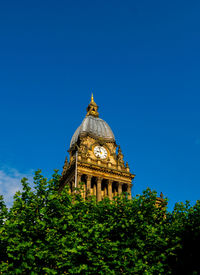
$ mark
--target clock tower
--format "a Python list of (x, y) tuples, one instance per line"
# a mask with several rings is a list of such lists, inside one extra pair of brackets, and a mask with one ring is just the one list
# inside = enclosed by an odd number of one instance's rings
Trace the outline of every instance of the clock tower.
[(124, 163), (123, 155), (120, 147), (116, 143), (114, 135), (108, 124), (103, 120), (99, 118), (98, 107), (94, 101), (93, 94), (90, 103), (87, 108), (87, 112), (86, 116), (79, 127), (77, 129), (72, 137), (69, 150), (69, 163), (66, 157), (62, 175), (60, 189), (61, 189), (67, 184), (70, 188), (70, 192), (76, 192), (76, 187), (80, 187), (79, 184), (83, 182), (81, 195), (85, 198), (91, 195), (96, 196), (98, 202), (107, 196), (111, 199), (115, 196), (124, 192), (128, 192), (128, 197), (131, 198), (132, 179), (134, 178), (134, 174), (131, 174), (129, 168), (128, 163)]

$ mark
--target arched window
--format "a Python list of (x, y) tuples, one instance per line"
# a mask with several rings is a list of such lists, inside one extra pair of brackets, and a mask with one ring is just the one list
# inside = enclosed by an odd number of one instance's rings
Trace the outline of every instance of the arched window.
[(95, 195), (96, 197), (97, 183), (97, 178), (96, 177), (92, 177), (91, 180), (91, 195)]
[(103, 179), (101, 185), (102, 197), (108, 196), (108, 181), (105, 179)]
[(113, 196), (117, 196), (118, 192), (118, 184), (115, 180), (112, 184), (112, 194)]
[(122, 187), (122, 192), (124, 193), (128, 191), (128, 185), (127, 184), (123, 184)]

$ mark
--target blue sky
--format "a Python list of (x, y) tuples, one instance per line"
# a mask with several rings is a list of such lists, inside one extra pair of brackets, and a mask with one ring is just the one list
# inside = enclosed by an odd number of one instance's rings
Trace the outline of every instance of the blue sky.
[(107, 121), (115, 135), (117, 143), (121, 145), (122, 151), (132, 170), (136, 175), (132, 195), (139, 194), (148, 187), (164, 193), (169, 199), (170, 210), (176, 202), (189, 200), (193, 203), (199, 198), (200, 188), (200, 53), (200, 1), (194, 1), (86, 1), (7, 1), (0, 2), (0, 118), (1, 124), (0, 147), (0, 192), (4, 194), (9, 205), (13, 194), (20, 185), (20, 178), (26, 175), (31, 179), (34, 170), (41, 168), (45, 176), (50, 176), (55, 168), (62, 169), (72, 135), (83, 119), (92, 91), (99, 108), (100, 117)]

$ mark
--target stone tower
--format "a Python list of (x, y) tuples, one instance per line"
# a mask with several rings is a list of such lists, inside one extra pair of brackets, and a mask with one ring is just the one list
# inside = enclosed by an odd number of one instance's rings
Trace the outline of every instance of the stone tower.
[(132, 179), (134, 178), (134, 174), (131, 174), (127, 162), (125, 166), (122, 152), (120, 146), (117, 146), (113, 132), (107, 123), (103, 120), (99, 118), (98, 107), (94, 100), (92, 95), (90, 103), (87, 108), (87, 112), (86, 116), (81, 124), (77, 129), (72, 137), (69, 150), (70, 158), (68, 163), (67, 157), (63, 169), (63, 170), (60, 188), (68, 184), (72, 193), (79, 187), (80, 182), (83, 183), (82, 190), (82, 195), (85, 199), (86, 196), (92, 195), (96, 196), (98, 202), (107, 195), (111, 199), (118, 194), (124, 192), (128, 193), (129, 198), (131, 198)]

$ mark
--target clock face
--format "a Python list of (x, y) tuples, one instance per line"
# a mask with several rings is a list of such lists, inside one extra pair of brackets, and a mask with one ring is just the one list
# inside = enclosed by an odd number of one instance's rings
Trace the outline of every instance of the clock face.
[(107, 156), (107, 151), (104, 147), (100, 146), (95, 146), (94, 151), (95, 156), (101, 158), (101, 159), (105, 159)]

